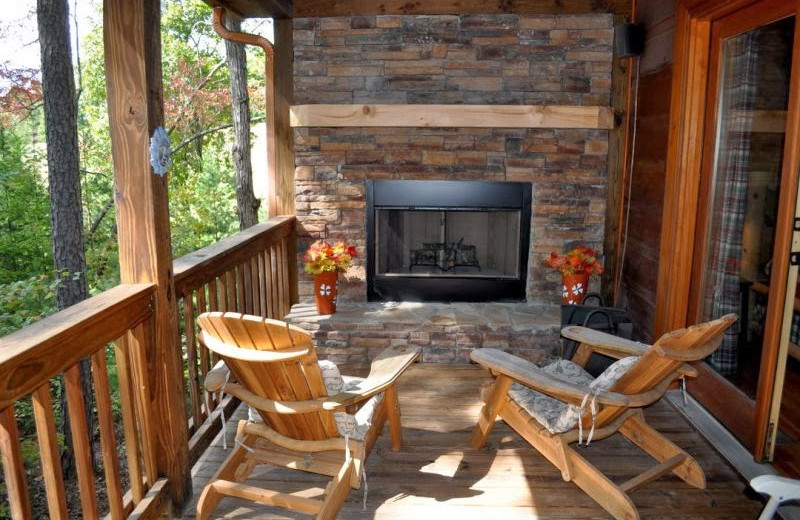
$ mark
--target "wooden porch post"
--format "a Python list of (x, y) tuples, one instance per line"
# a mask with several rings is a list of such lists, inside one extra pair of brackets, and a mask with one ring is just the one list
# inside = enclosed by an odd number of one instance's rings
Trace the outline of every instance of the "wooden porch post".
[(122, 283), (156, 283), (157, 290), (154, 300), (155, 341), (147, 355), (158, 454), (158, 472), (168, 478), (173, 506), (180, 511), (191, 495), (188, 448), (188, 433), (173, 277), (166, 176), (154, 174), (149, 159), (150, 138), (155, 128), (163, 125), (163, 112), (159, 0), (104, 0), (104, 38), (110, 126), (111, 130), (121, 279)]
[(295, 160), (293, 144), (293, 130), (289, 121), (289, 107), (294, 103), (293, 88), (293, 19), (275, 19), (274, 30), (275, 34), (274, 53), (274, 84), (267, 88), (274, 88), (275, 134), (275, 152), (274, 173), (269, 181), (274, 183), (271, 187), (274, 206), (270, 206), (270, 217), (281, 215), (295, 215)]

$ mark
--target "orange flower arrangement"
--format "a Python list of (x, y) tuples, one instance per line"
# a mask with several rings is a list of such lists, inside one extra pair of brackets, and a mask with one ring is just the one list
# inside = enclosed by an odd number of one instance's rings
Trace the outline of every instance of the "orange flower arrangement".
[(543, 262), (550, 267), (559, 271), (564, 275), (578, 274), (599, 275), (603, 273), (604, 269), (602, 262), (598, 258), (599, 252), (586, 246), (577, 246), (563, 255), (559, 255), (555, 252), (551, 252), (550, 256)]
[(356, 248), (343, 241), (337, 241), (332, 246), (330, 242), (322, 240), (317, 240), (309, 247), (304, 256), (304, 271), (309, 274), (319, 274), (323, 272), (345, 272), (350, 266), (353, 258), (357, 256)]

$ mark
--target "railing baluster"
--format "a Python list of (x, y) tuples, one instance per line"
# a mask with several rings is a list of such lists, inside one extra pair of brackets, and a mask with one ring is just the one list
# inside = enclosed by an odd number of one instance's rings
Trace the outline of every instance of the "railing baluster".
[[(187, 323), (187, 327), (191, 326), (195, 333), (196, 342), (193, 348), (199, 349), (200, 365), (200, 378), (199, 382), (202, 399), (198, 404), (201, 408), (205, 405), (205, 409), (202, 415), (204, 421), (211, 413), (215, 409), (216, 404), (212, 396), (203, 389), (202, 384), (210, 368), (209, 351), (201, 346), (196, 334), (197, 329), (195, 322), (190, 325)], [(197, 313), (198, 315), (209, 310), (206, 301), (206, 292), (209, 288), (209, 284), (204, 284), (199, 287), (196, 292), (197, 302)]]
[(236, 266), (232, 266), (226, 273), (225, 279), (226, 289), (226, 301), (227, 303), (226, 310), (234, 311), (238, 308), (236, 296), (236, 274), (235, 276)]
[(249, 259), (248, 265), (250, 285), (249, 292), (252, 304), (252, 313), (256, 315), (260, 315), (261, 311), (259, 289), (258, 253)]
[(251, 287), (250, 282), (249, 261), (246, 260), (236, 268), (237, 279), (237, 297), (238, 295), (237, 308), (242, 312), (248, 314), (253, 314), (252, 301), (252, 297), (250, 291)]
[(148, 487), (155, 484), (157, 476), (157, 461), (155, 428), (152, 423), (154, 419), (151, 408), (150, 394), (151, 395), (150, 379), (147, 374), (146, 346), (154, 342), (154, 335), (151, 322), (146, 322), (132, 329), (127, 338), (127, 353), (129, 362), (134, 403), (139, 421), (139, 430), (142, 442), (142, 452), (144, 464), (145, 476)]
[(9, 500), (12, 518), (19, 520), (32, 520), (32, 512), (28, 495), (24, 464), (19, 441), (19, 435), (13, 405), (0, 410), (0, 455), (2, 455), (2, 463), (6, 486), (6, 490)]
[(209, 311), (217, 311), (221, 310), (221, 309), (217, 295), (217, 289), (218, 279), (214, 278), (208, 282), (209, 294)]
[(183, 299), (183, 311), (186, 342), (189, 387), (191, 400), (192, 428), (192, 432), (197, 429), (202, 422), (200, 402), (201, 402), (201, 393), (199, 387), (199, 370), (197, 356), (198, 349), (194, 324), (195, 318), (193, 298), (191, 294)]
[(92, 465), (91, 440), (84, 404), (84, 396), (81, 373), (79, 365), (73, 365), (64, 374), (65, 388), (78, 482), (84, 519), (97, 519), (99, 514), (98, 510), (94, 470)]
[(121, 520), (124, 516), (124, 506), (121, 488), (117, 446), (114, 433), (114, 424), (107, 369), (104, 349), (91, 355), (93, 379), (97, 406), (103, 463), (107, 494), (109, 502), (109, 514), (113, 520)]
[(278, 263), (278, 299), (279, 305), (278, 309), (279, 315), (276, 319), (283, 319), (286, 314), (288, 314), (289, 310), (287, 303), (289, 293), (286, 282), (287, 264), (285, 240), (282, 240), (277, 244), (278, 254), (276, 259)]
[(60, 449), (56, 429), (49, 380), (37, 388), (32, 395), (34, 416), (45, 485), (50, 519), (64, 519), (68, 518), (67, 514), (66, 501), (60, 459)]
[(274, 276), (273, 263), (274, 255), (273, 246), (267, 249), (267, 255), (265, 264), (268, 290), (268, 302), (267, 317), (274, 318), (276, 313), (276, 281)]
[[(129, 337), (125, 335), (114, 342), (114, 350), (118, 376), (123, 426), (125, 437), (129, 479), (131, 484), (131, 490), (134, 503), (138, 504), (145, 497), (145, 492), (141, 460), (141, 448), (136, 426), (134, 393), (131, 375), (131, 366), (129, 362), (128, 353), (130, 346)], [(153, 482), (149, 481), (146, 485), (152, 486)]]
[(268, 316), (267, 296), (268, 297), (267, 279), (265, 267), (265, 262), (266, 252), (260, 251), (256, 257), (258, 269), (258, 297), (260, 304), (260, 315), (264, 316)]

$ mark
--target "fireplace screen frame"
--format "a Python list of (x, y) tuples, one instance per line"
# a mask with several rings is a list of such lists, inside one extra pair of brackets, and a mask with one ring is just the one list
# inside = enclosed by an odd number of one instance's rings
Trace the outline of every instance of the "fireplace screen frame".
[[(369, 301), (471, 301), (525, 301), (526, 295), (531, 215), (532, 188), (530, 183), (482, 181), (392, 180), (367, 180), (366, 184), (367, 268), (367, 297)], [(484, 275), (479, 272), (449, 272), (442, 270), (441, 274), (429, 274), (425, 276), (378, 273), (377, 240), (378, 212), (384, 210), (466, 212), (514, 211), (519, 213), (519, 245), (516, 276), (505, 276)]]

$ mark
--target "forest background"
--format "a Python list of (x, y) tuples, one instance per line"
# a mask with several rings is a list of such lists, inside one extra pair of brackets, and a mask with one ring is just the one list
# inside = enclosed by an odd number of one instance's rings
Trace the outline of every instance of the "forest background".
[[(237, 231), (236, 186), (231, 153), (232, 133), (231, 94), (224, 42), (212, 30), (210, 8), (200, 0), (163, 0), (161, 27), (165, 124), (173, 148), (169, 173), (169, 200), (173, 253), (175, 259)], [(0, 148), (0, 337), (57, 311), (56, 288), (69, 273), (56, 273), (53, 264), (44, 123), (35, 0), (16, 0), (19, 16), (2, 15), (0, 22)], [(113, 178), (104, 68), (101, 0), (69, 0), (76, 95), (86, 273), (90, 296), (119, 284), (119, 270), (113, 196)], [(263, 50), (248, 46), (247, 55), (251, 123), (264, 120), (264, 97)], [(253, 153), (254, 189), (259, 197), (259, 172), (263, 172), (266, 151), (255, 138)], [(271, 21), (263, 19), (242, 29), (271, 38)]]

